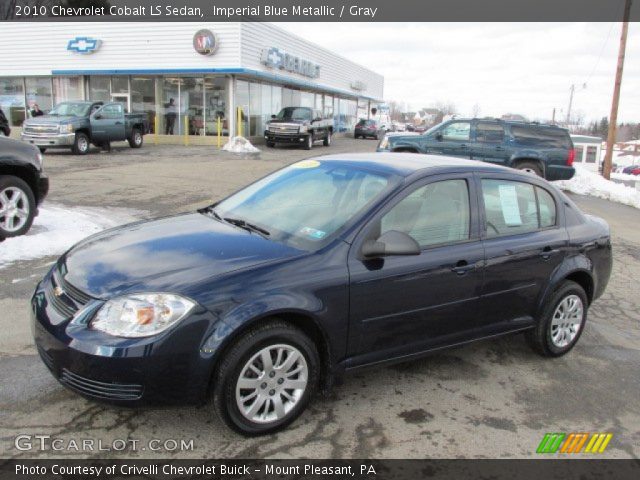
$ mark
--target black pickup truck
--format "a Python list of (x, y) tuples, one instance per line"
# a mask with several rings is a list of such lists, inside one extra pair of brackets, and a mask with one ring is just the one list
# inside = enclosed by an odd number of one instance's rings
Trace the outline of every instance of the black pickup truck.
[(306, 107), (285, 107), (267, 123), (264, 135), (267, 147), (273, 147), (276, 143), (299, 144), (309, 151), (313, 146), (314, 142), (322, 140), (324, 146), (330, 146), (333, 133), (333, 120), (328, 118), (323, 118), (321, 111)]
[(37, 207), (47, 195), (49, 187), (48, 177), (43, 173), (43, 160), (42, 155), (37, 148), (18, 141), (0, 136), (0, 242), (8, 237), (12, 237), (26, 233), (31, 226), (34, 218), (37, 214)]
[(132, 148), (140, 148), (143, 143), (143, 136), (148, 130), (146, 114), (125, 113), (124, 105), (120, 103), (108, 103), (84, 101), (61, 102), (47, 115), (26, 120), (23, 125), (21, 140), (36, 146), (43, 152), (48, 148), (71, 148), (74, 154), (84, 155), (89, 152), (90, 144), (104, 148), (109, 148), (110, 142), (127, 140)]

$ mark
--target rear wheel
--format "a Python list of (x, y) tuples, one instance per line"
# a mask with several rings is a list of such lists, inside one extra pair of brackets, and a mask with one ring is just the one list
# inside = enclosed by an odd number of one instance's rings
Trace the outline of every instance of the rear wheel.
[(133, 128), (131, 136), (128, 140), (129, 144), (131, 148), (139, 148), (142, 146), (143, 142), (143, 135), (141, 130), (137, 128)]
[(72, 149), (72, 153), (79, 155), (84, 155), (88, 153), (90, 146), (89, 138), (85, 133), (79, 132), (75, 134), (75, 140)]
[(219, 416), (233, 429), (243, 434), (250, 435), (266, 434), (282, 429), (298, 417), (305, 408), (317, 387), (320, 367), (318, 352), (314, 344), (302, 331), (291, 325), (275, 319), (242, 335), (225, 354), (214, 383), (214, 406)]
[(4, 176), (0, 178), (0, 238), (6, 238), (21, 235), (27, 232), (32, 225), (36, 209), (36, 204), (34, 195), (31, 189), (26, 182), (19, 178), (14, 176)]
[(524, 161), (526, 162), (521, 162), (516, 165), (516, 169), (541, 177), (544, 175), (538, 163), (534, 162)]
[(572, 281), (566, 281), (554, 293), (548, 302), (542, 315), (535, 328), (526, 333), (526, 338), (531, 347), (542, 356), (559, 357), (569, 352), (576, 344), (582, 333), (587, 319), (588, 301), (585, 291), (580, 285)]

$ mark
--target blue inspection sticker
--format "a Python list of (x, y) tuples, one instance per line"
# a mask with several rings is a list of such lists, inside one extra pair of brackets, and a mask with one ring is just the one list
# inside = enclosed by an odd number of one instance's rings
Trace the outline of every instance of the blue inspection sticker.
[(307, 236), (316, 240), (320, 240), (326, 236), (326, 232), (312, 228), (313, 227), (304, 227), (300, 229), (300, 233), (303, 235)]

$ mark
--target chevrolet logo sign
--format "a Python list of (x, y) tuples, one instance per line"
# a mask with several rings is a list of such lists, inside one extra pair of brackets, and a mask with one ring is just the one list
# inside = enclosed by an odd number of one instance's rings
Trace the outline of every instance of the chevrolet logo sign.
[(88, 37), (76, 37), (68, 42), (67, 46), (67, 50), (82, 54), (89, 54), (94, 52), (99, 49), (101, 44), (101, 40), (96, 39)]

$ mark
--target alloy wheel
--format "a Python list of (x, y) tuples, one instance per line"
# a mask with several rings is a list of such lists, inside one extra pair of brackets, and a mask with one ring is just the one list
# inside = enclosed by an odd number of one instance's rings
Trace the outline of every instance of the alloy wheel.
[(277, 344), (268, 346), (255, 353), (243, 367), (236, 384), (236, 404), (241, 414), (250, 421), (265, 424), (281, 420), (296, 406), (304, 394), (307, 387), (309, 376), (309, 369), (304, 355), (295, 347), (285, 344)]
[(84, 137), (82, 137), (78, 139), (78, 149), (80, 152), (84, 152), (88, 150), (89, 146), (88, 140)]
[(581, 327), (584, 316), (584, 308), (583, 303), (580, 297), (576, 295), (567, 295), (558, 305), (553, 315), (550, 328), (551, 340), (556, 347), (563, 348), (572, 343), (576, 337)]
[(29, 217), (29, 201), (25, 192), (18, 187), (12, 186), (6, 188), (0, 192), (0, 224), (5, 231), (11, 233), (16, 232), (22, 228), (26, 223)]

